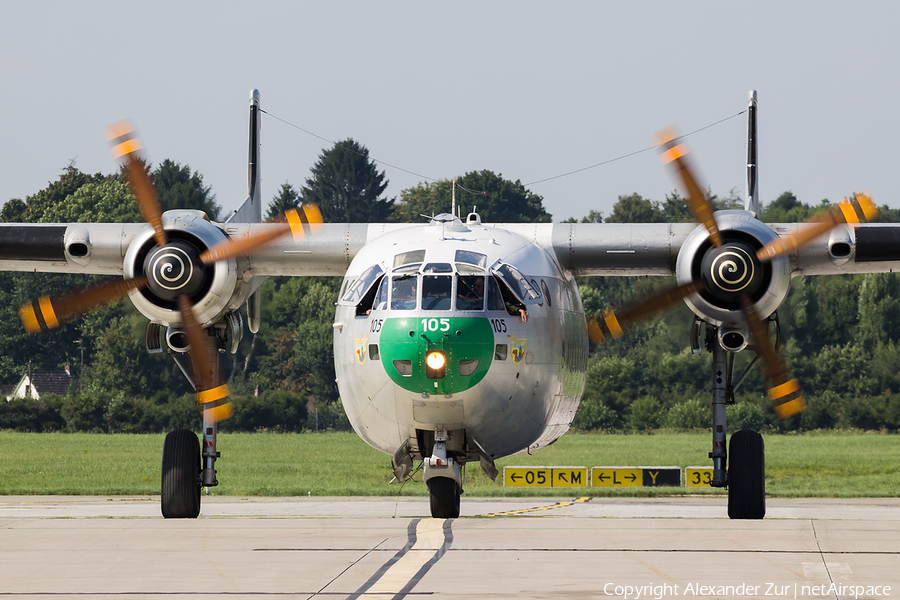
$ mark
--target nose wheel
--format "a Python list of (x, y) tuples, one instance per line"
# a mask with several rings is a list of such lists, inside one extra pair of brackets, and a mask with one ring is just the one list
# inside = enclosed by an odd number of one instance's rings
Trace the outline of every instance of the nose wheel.
[(434, 477), (427, 482), (430, 496), (431, 517), (444, 519), (451, 518), (458, 518), (460, 513), (460, 487), (455, 480), (445, 477)]

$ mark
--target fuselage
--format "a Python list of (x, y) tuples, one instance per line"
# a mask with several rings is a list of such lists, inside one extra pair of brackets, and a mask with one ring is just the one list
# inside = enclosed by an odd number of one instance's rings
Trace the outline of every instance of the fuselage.
[(534, 242), (501, 228), (482, 225), (475, 214), (464, 223), (445, 214), (426, 225), (416, 225), (377, 238), (358, 254), (348, 269), (337, 308), (334, 329), (335, 366), (342, 403), (353, 428), (368, 444), (386, 453), (393, 453), (408, 440), (419, 441), (420, 454), (431, 451), (422, 440), (438, 429), (457, 432), (456, 456), (462, 461), (471, 460), (476, 446), (493, 459), (546, 445), (563, 435), (572, 422), (583, 392), (588, 351), (584, 313), (574, 280), (566, 277), (553, 256)]

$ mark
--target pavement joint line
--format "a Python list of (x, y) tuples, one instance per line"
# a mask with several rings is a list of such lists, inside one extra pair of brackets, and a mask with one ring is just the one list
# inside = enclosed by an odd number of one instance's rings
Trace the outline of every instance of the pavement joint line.
[[(531, 553), (552, 552), (597, 553), (613, 553), (617, 552), (634, 553), (705, 553), (716, 554), (720, 553), (737, 554), (790, 554), (813, 555), (848, 555), (871, 556), (900, 556), (900, 551), (840, 551), (794, 550), (750, 549), (723, 549), (715, 548), (701, 549), (679, 548), (666, 549), (656, 548), (506, 548), (447, 548), (447, 552), (461, 553), (472, 552), (527, 552)], [(331, 548), (327, 549), (315, 548), (256, 548), (253, 552), (388, 552), (394, 550), (389, 548)]]

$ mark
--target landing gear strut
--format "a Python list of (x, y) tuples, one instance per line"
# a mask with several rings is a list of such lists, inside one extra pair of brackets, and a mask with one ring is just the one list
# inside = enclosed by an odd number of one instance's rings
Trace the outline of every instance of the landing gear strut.
[[(200, 495), (202, 487), (213, 487), (218, 485), (215, 463), (220, 456), (216, 446), (217, 423), (213, 416), (213, 410), (203, 410), (202, 451), (196, 433), (180, 428), (166, 435), (163, 452), (161, 492), (161, 510), (164, 518), (196, 518), (200, 511)], [(240, 318), (232, 315), (219, 329), (230, 333), (217, 336), (215, 325), (207, 331), (221, 351), (226, 347), (225, 340), (232, 339), (232, 352), (236, 351), (240, 333)], [(197, 374), (187, 367), (186, 352), (181, 352), (170, 345), (173, 358), (195, 390), (199, 390)], [(158, 326), (148, 327), (146, 337), (148, 353), (161, 351)], [(217, 355), (210, 365), (209, 381), (221, 381), (219, 370), (220, 366)]]
[[(709, 455), (713, 462), (713, 472), (712, 487), (728, 487), (728, 516), (732, 519), (762, 519), (765, 515), (765, 490), (764, 445), (762, 436), (757, 432), (749, 430), (741, 430), (733, 434), (726, 451), (726, 405), (733, 402), (734, 387), (733, 380), (733, 357), (723, 347), (715, 328), (707, 326), (707, 346), (713, 356), (713, 397), (712, 401), (713, 423), (713, 448)], [(725, 467), (728, 460), (730, 469)]]

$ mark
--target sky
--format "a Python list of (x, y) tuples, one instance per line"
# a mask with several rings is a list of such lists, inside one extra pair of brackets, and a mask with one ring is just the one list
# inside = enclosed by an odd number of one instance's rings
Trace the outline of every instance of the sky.
[[(527, 185), (557, 221), (598, 211), (608, 216), (619, 195), (635, 193), (659, 201), (677, 185), (651, 148), (655, 132), (672, 124), (687, 137), (702, 178), (716, 195), (744, 194), (746, 154), (746, 109), (748, 90), (759, 90), (759, 197), (767, 203), (788, 189), (809, 205), (864, 190), (880, 205), (900, 206), (894, 179), (900, 93), (900, 49), (895, 42), (900, 13), (898, 2), (616, 2), (536, 1), (372, 2), (91, 2), (8, 2), (0, 27), (0, 135), (0, 202), (33, 194), (57, 178), (71, 160), (84, 172), (114, 172), (103, 129), (122, 118), (133, 118), (154, 164), (170, 158), (199, 172), (225, 210), (234, 210), (245, 197), (249, 90), (259, 88), (263, 110), (262, 153), (263, 198), (268, 202), (284, 182), (302, 186), (320, 154), (336, 141), (352, 138), (366, 147), (388, 180), (388, 198), (420, 183), (486, 169)], [(464, 211), (477, 199), (459, 195)], [(563, 177), (556, 176), (608, 161), (612, 162)]]

